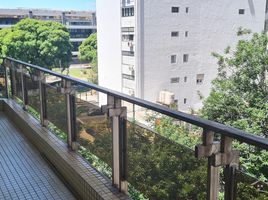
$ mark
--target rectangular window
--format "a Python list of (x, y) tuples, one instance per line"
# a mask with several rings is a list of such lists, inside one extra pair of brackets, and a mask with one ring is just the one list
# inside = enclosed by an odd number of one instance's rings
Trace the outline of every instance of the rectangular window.
[(134, 27), (123, 27), (121, 30), (121, 31), (126, 33), (133, 32), (134, 32)]
[(179, 13), (179, 7), (172, 7), (171, 10), (172, 13)]
[(171, 33), (171, 37), (178, 37), (179, 36), (179, 32), (173, 31)]
[(204, 79), (204, 74), (197, 74), (196, 79), (196, 84), (201, 85), (203, 83)]
[(179, 77), (173, 77), (175, 78), (171, 78), (170, 82), (173, 83), (179, 83), (180, 79)]
[(189, 11), (189, 7), (186, 7), (186, 10), (185, 10), (187, 14)]
[(171, 55), (171, 63), (176, 63), (176, 57), (178, 56), (174, 55)]
[(125, 79), (131, 80), (135, 80), (135, 76), (134, 75), (122, 74), (122, 77)]
[(244, 15), (245, 13), (245, 9), (239, 9), (239, 15)]
[(185, 37), (188, 37), (188, 31), (185, 31)]
[(125, 56), (132, 56), (133, 57), (134, 56), (134, 52), (132, 51), (122, 51), (122, 55)]
[(184, 77), (184, 82), (187, 82), (187, 77)]
[(134, 7), (128, 7), (126, 8), (122, 8), (122, 17), (125, 17), (134, 16)]
[(189, 54), (183, 54), (183, 60), (184, 64), (186, 62), (188, 62), (189, 58)]
[(185, 97), (184, 99), (184, 104), (188, 103), (187, 102), (187, 99)]

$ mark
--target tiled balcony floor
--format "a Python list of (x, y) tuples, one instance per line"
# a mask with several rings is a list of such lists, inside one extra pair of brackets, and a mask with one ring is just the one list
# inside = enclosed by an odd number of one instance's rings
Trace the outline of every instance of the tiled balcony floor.
[(8, 119), (1, 111), (0, 114), (0, 199), (17, 199), (21, 200), (26, 199), (47, 199), (64, 200), (75, 199), (71, 193), (54, 173), (46, 161), (41, 156), (38, 151), (34, 148), (20, 132)]

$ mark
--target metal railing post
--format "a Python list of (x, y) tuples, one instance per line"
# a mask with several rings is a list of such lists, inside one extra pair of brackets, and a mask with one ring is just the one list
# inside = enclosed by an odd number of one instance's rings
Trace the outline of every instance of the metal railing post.
[(11, 95), (13, 99), (14, 99), (17, 92), (16, 91), (16, 80), (15, 75), (16, 69), (15, 65), (13, 61), (11, 61), (10, 74), (11, 91)]
[(47, 112), (46, 93), (46, 88), (45, 84), (46, 80), (45, 76), (43, 72), (38, 71), (38, 76), (39, 92), (40, 108), (40, 120), (41, 124), (43, 127), (47, 127), (48, 123), (47, 118)]
[(19, 66), (19, 70), (21, 77), (21, 87), (22, 95), (23, 105), (23, 109), (26, 110), (28, 109), (28, 95), (26, 85), (26, 77), (24, 71), (25, 73), (25, 71), (22, 65)]
[(208, 159), (207, 179), (207, 200), (216, 200), (218, 199), (219, 187), (219, 175), (220, 171), (219, 167), (217, 167), (213, 166), (212, 158), (212, 154), (219, 152), (220, 146), (219, 142), (214, 142), (214, 132), (207, 130), (203, 130), (202, 137), (202, 144), (197, 146), (196, 147), (196, 157), (198, 158), (207, 157)]
[(127, 142), (126, 137), (127, 139), (126, 126), (126, 107), (122, 107), (121, 104), (121, 100), (113, 97), (114, 96), (108, 96), (107, 98), (108, 103), (107, 104), (107, 109), (108, 115), (111, 119), (112, 123), (112, 133), (113, 167), (113, 174), (112, 172), (113, 185), (118, 188), (121, 192), (127, 193), (128, 188), (126, 178), (126, 148)]
[(232, 149), (232, 141), (233, 139), (222, 135), (221, 137), (220, 148), (220, 152), (216, 154), (213, 155), (213, 159), (212, 161), (214, 166), (224, 166), (224, 178), (225, 182), (224, 189), (225, 189), (224, 198), (226, 200), (234, 200), (235, 198), (235, 186), (236, 188), (235, 181), (235, 171), (238, 167), (239, 161), (239, 151), (235, 150)]
[(64, 93), (66, 98), (66, 102), (67, 118), (67, 141), (68, 147), (75, 151), (77, 150), (78, 144), (77, 146), (76, 127), (76, 121), (75, 102), (75, 92), (73, 89), (70, 81), (62, 80), (62, 93)]

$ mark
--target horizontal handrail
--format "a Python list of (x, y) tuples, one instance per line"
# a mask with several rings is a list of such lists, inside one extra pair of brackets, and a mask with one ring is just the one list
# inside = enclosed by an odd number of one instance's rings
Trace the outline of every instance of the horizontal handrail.
[(268, 140), (262, 137), (251, 134), (233, 127), (221, 124), (220, 123), (208, 120), (189, 114), (178, 111), (173, 110), (163, 106), (135, 97), (124, 94), (104, 87), (100, 86), (75, 78), (69, 76), (63, 75), (57, 72), (54, 72), (45, 68), (8, 57), (3, 58), (15, 62), (40, 71), (72, 82), (77, 83), (83, 86), (93, 89), (97, 91), (114, 97), (145, 108), (168, 116), (203, 128), (203, 129), (210, 130), (223, 135), (237, 140), (241, 142), (244, 142), (257, 147), (268, 150)]

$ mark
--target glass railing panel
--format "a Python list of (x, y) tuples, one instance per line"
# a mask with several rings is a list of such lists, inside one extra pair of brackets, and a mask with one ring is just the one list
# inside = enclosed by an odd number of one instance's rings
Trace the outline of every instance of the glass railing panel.
[(237, 183), (236, 190), (236, 199), (239, 200), (264, 200), (268, 199), (268, 184), (267, 182), (263, 182), (258, 179), (257, 179), (252, 176), (248, 175), (245, 173), (239, 170), (236, 170), (235, 179), (236, 177), (236, 185)]
[(110, 120), (106, 113), (102, 112), (101, 106), (107, 104), (107, 96), (104, 94), (78, 86), (75, 86), (77, 91), (76, 98), (76, 117), (77, 125), (76, 123), (78, 141), (80, 145), (79, 153), (84, 157), (96, 168), (102, 173), (110, 178), (112, 173), (112, 136)]
[(60, 90), (60, 82), (50, 82), (52, 83), (47, 83), (45, 88), (46, 92), (46, 97), (47, 115), (47, 119), (49, 122), (49, 129), (59, 137), (65, 141), (67, 140), (67, 112), (66, 99), (65, 94), (62, 94)]
[(6, 79), (6, 74), (5, 69), (3, 65), (0, 65), (0, 97), (2, 97), (2, 98), (7, 96), (6, 86), (6, 82), (5, 77)]
[(18, 100), (20, 104), (23, 100), (22, 93), (22, 82), (21, 73), (17, 71), (15, 71), (15, 95), (18, 99)]
[(26, 87), (28, 98), (28, 105), (30, 112), (35, 116), (33, 117), (39, 118), (40, 114), (40, 104), (39, 81), (38, 81), (36, 76), (30, 75), (26, 75), (26, 79), (25, 77), (26, 83)]
[[(207, 169), (207, 163), (206, 159), (199, 160), (195, 158), (194, 147), (199, 141), (198, 139), (194, 140), (189, 139), (192, 137), (200, 137), (193, 129), (185, 128), (185, 124), (179, 124), (176, 120), (136, 106), (134, 114), (130, 108), (134, 105), (129, 105), (125, 102), (123, 104), (129, 108), (127, 124), (127, 166), (127, 181), (129, 182), (131, 190), (135, 190), (146, 198), (153, 199), (206, 199)], [(194, 132), (198, 136), (193, 136)], [(192, 142), (190, 146), (189, 140)]]

